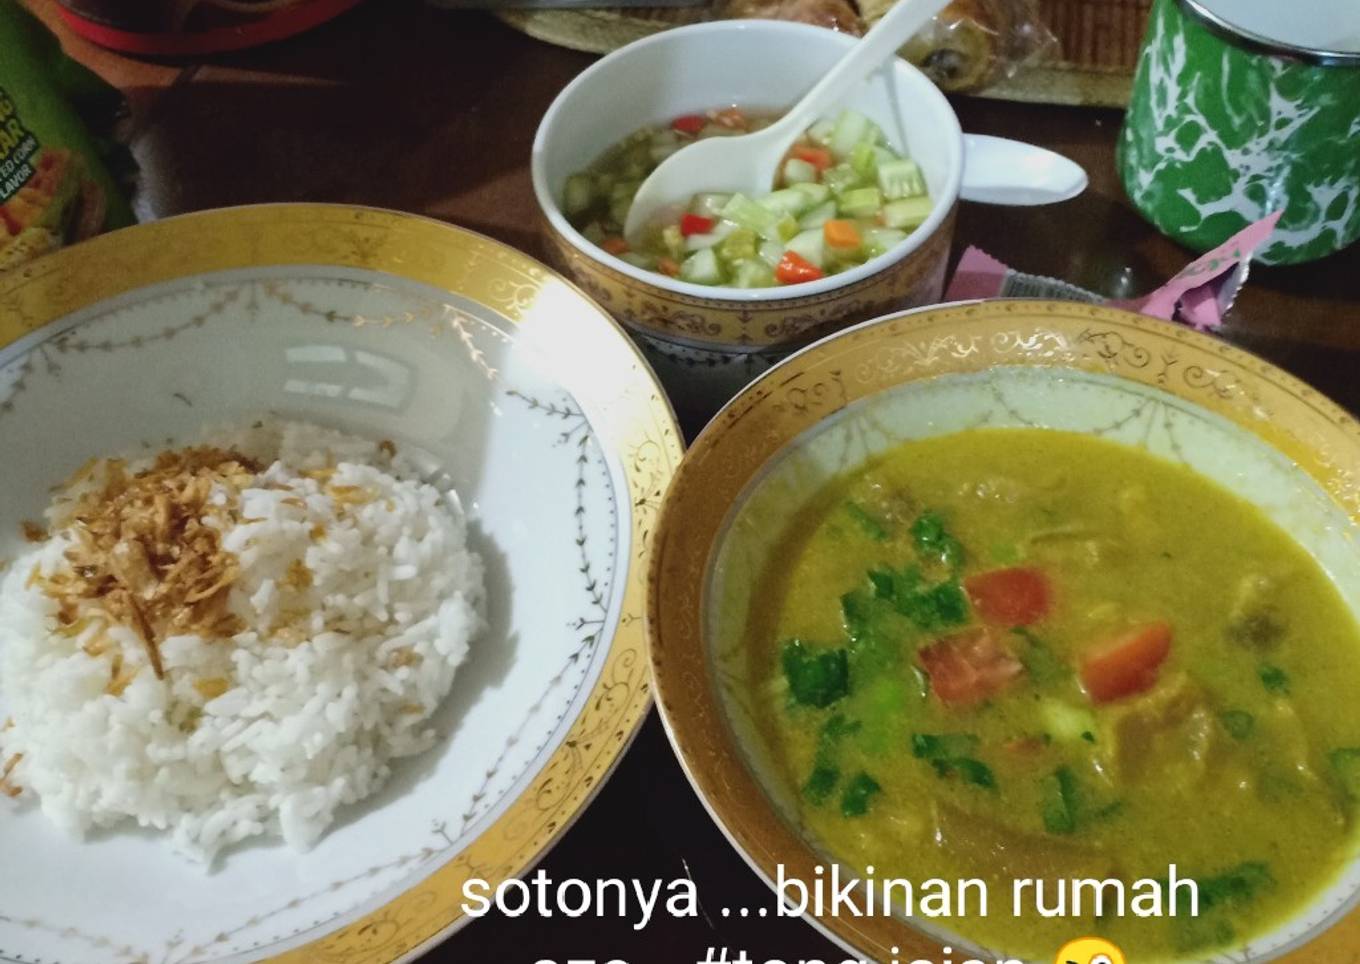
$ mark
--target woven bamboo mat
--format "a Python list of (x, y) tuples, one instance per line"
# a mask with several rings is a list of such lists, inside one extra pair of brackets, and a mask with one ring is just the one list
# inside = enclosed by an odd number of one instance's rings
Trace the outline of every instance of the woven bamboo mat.
[[(1038, 0), (1042, 18), (1059, 40), (1059, 49), (1053, 58), (1027, 67), (1013, 77), (981, 92), (981, 96), (1025, 102), (1109, 106), (1126, 106), (1151, 0)], [(644, 8), (572, 10), (500, 10), (497, 15), (516, 29), (554, 45), (603, 54), (640, 38), (669, 28), (710, 19), (708, 8), (694, 8)]]

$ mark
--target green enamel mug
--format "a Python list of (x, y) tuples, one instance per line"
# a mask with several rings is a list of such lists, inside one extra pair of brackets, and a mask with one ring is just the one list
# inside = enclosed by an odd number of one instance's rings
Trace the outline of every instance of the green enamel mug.
[(1270, 264), (1299, 263), (1325, 257), (1360, 238), (1360, 0), (1155, 0), (1116, 154), (1120, 176), (1134, 206), (1166, 235), (1192, 248), (1208, 251), (1250, 223), (1278, 210), (1283, 213), (1272, 239), (1257, 252), (1256, 260)]

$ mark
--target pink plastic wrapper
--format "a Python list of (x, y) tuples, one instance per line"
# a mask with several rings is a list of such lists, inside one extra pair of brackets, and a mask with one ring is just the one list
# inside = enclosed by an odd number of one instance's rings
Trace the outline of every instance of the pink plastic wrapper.
[(1201, 256), (1160, 288), (1143, 297), (1129, 300), (1107, 299), (1060, 280), (1018, 272), (973, 246), (966, 249), (943, 300), (957, 301), (1005, 297), (1068, 300), (1107, 305), (1169, 320), (1179, 320), (1201, 331), (1219, 328), (1248, 274), (1253, 252), (1269, 238), (1282, 212), (1277, 212), (1251, 225), (1215, 249)]

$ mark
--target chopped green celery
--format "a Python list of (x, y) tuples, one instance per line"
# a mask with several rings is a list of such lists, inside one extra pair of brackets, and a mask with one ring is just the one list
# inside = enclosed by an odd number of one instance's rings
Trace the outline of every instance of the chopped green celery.
[(767, 240), (783, 240), (780, 234), (780, 216), (773, 211), (739, 193), (732, 196), (721, 212), (721, 216), (741, 227), (748, 228)]
[(834, 219), (837, 214), (836, 201), (829, 200), (805, 213), (799, 220), (799, 227), (804, 230), (820, 229), (826, 221)]
[(798, 158), (790, 158), (785, 161), (782, 173), (783, 183), (790, 186), (801, 183), (812, 183), (818, 180), (818, 170), (816, 166)]
[(938, 560), (957, 572), (964, 564), (964, 551), (960, 542), (947, 531), (943, 518), (933, 511), (926, 511), (916, 519), (910, 530), (918, 551), (931, 560)]
[(846, 818), (861, 816), (868, 812), (871, 800), (882, 790), (880, 786), (868, 773), (860, 772), (848, 782), (841, 798), (841, 812)]
[(867, 510), (858, 503), (848, 500), (845, 504), (846, 511), (864, 533), (876, 541), (884, 541), (888, 535), (887, 529), (877, 516)]
[(684, 260), (680, 268), (680, 276), (681, 280), (699, 284), (714, 285), (721, 284), (724, 280), (721, 266), (715, 252), (710, 248), (705, 248), (694, 253)]
[(817, 762), (803, 787), (803, 795), (814, 805), (824, 804), (830, 797), (839, 781), (840, 771), (836, 766), (821, 762)]
[(1031, 678), (1038, 684), (1042, 686), (1064, 682), (1072, 676), (1072, 669), (1054, 654), (1052, 650), (1038, 637), (1026, 627), (1014, 627), (1011, 632), (1024, 640), (1027, 644), (1018, 654)]
[(908, 159), (900, 159), (877, 166), (877, 183), (885, 199), (895, 200), (926, 195), (926, 186), (922, 174), (916, 163)]
[(852, 189), (865, 185), (865, 181), (847, 164), (842, 164), (827, 169), (822, 176), (822, 184), (829, 188), (832, 193), (838, 196)]
[(796, 216), (802, 211), (807, 209), (810, 205), (807, 198), (800, 192), (791, 188), (787, 188), (775, 191), (758, 199), (756, 203), (781, 216), (788, 214)]
[(685, 251), (692, 252), (713, 247), (723, 240), (724, 235), (715, 232), (713, 233), (694, 234), (685, 238)]
[(786, 242), (785, 249), (795, 253), (819, 268), (824, 268), (826, 263), (824, 234), (821, 228), (801, 232)]
[(826, 649), (813, 651), (799, 639), (785, 643), (781, 653), (781, 666), (793, 699), (798, 704), (820, 708), (826, 707), (848, 694), (849, 674), (847, 654), (844, 649)]
[(779, 222), (777, 226), (778, 235), (781, 240), (787, 242), (799, 233), (799, 224), (797, 219), (792, 215), (785, 215)]
[(778, 265), (782, 258), (785, 250), (782, 241), (772, 240), (764, 240), (759, 246), (757, 253), (760, 259), (772, 268)]
[(1224, 727), (1232, 738), (1238, 741), (1245, 741), (1251, 737), (1255, 728), (1255, 718), (1251, 713), (1243, 710), (1228, 710), (1220, 713), (1220, 720)]
[(970, 734), (953, 733), (949, 734), (933, 734), (917, 733), (912, 736), (912, 746), (913, 754), (917, 759), (934, 760), (944, 760), (972, 755), (977, 750), (980, 744), (978, 737)]
[(883, 223), (889, 227), (907, 230), (913, 229), (925, 221), (933, 208), (930, 198), (922, 196), (892, 200), (884, 205), (882, 215)]
[(717, 218), (722, 216), (722, 210), (733, 195), (722, 193), (701, 193), (694, 196), (689, 207), (690, 212), (704, 217)]
[(719, 255), (729, 262), (735, 262), (756, 257), (758, 240), (754, 231), (748, 228), (737, 228), (730, 233), (719, 243), (718, 250)]
[(1329, 762), (1345, 794), (1354, 802), (1360, 803), (1360, 748), (1340, 748), (1329, 753)]
[(1277, 666), (1269, 665), (1262, 665), (1259, 670), (1258, 675), (1264, 687), (1272, 693), (1287, 695), (1290, 691), (1290, 681), (1286, 672)]
[(626, 251), (619, 255), (623, 260), (637, 267), (647, 270), (655, 270), (656, 266), (656, 259), (652, 256), (632, 251)]
[(805, 195), (807, 200), (807, 207), (821, 204), (827, 201), (831, 196), (831, 189), (822, 183), (805, 183), (793, 185), (792, 189)]
[(1196, 883), (1199, 893), (1201, 913), (1215, 907), (1227, 904), (1241, 906), (1248, 903), (1264, 891), (1274, 888), (1275, 880), (1267, 864), (1260, 862), (1246, 862), (1215, 876), (1197, 879)]
[(907, 234), (899, 230), (890, 228), (870, 227), (862, 230), (863, 248), (868, 256), (873, 257), (885, 253), (906, 239)]
[(1077, 786), (1075, 777), (1069, 767), (1061, 767), (1050, 776), (1044, 779), (1041, 786), (1042, 791), (1041, 814), (1044, 827), (1046, 831), (1053, 834), (1064, 835), (1073, 833), (1077, 826)]
[(749, 288), (772, 287), (776, 284), (773, 269), (763, 261), (755, 257), (735, 262), (732, 269), (732, 286), (740, 288)]
[(685, 238), (678, 225), (671, 224), (665, 227), (662, 231), (660, 240), (668, 255), (672, 258), (678, 260), (684, 257), (685, 249)]
[(875, 216), (882, 206), (882, 198), (878, 189), (874, 187), (865, 187), (847, 191), (840, 196), (838, 203), (838, 209), (840, 213), (848, 217), (857, 218), (871, 218)]
[(583, 228), (581, 232), (584, 237), (592, 243), (597, 245), (603, 242), (606, 238), (607, 234), (598, 222), (592, 221)]
[(813, 124), (809, 129), (807, 133), (809, 140), (818, 145), (825, 146), (829, 143), (836, 126), (836, 120), (832, 118), (825, 118)]
[(864, 115), (852, 110), (844, 110), (836, 120), (828, 145), (833, 155), (840, 159), (849, 158), (857, 144), (868, 139), (871, 143), (875, 135), (876, 126)]
[(884, 674), (877, 674), (865, 687), (862, 694), (858, 693), (856, 702), (864, 732), (859, 742), (864, 749), (875, 754), (897, 753), (909, 701), (916, 702), (903, 679)]
[(1039, 705), (1039, 714), (1048, 735), (1059, 742), (1074, 743), (1081, 741), (1084, 733), (1093, 733), (1096, 728), (1096, 722), (1092, 713), (1088, 709), (1076, 707), (1055, 698), (1044, 698)]
[(595, 201), (595, 194), (592, 181), (589, 175), (581, 174), (576, 174), (567, 178), (564, 188), (563, 197), (563, 210), (568, 218), (575, 217), (589, 209)]

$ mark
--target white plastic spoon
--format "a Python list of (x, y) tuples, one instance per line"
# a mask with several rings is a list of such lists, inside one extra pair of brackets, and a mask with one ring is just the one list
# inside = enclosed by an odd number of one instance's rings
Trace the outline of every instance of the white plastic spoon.
[(732, 191), (755, 195), (770, 191), (779, 164), (798, 137), (845, 98), (847, 93), (896, 54), (897, 50), (945, 6), (949, 0), (901, 0), (840, 59), (780, 120), (759, 131), (741, 136), (708, 138), (694, 142), (666, 158), (641, 185), (634, 198), (624, 229), (624, 237), (633, 238), (662, 210), (687, 203), (693, 195), (706, 191)]

